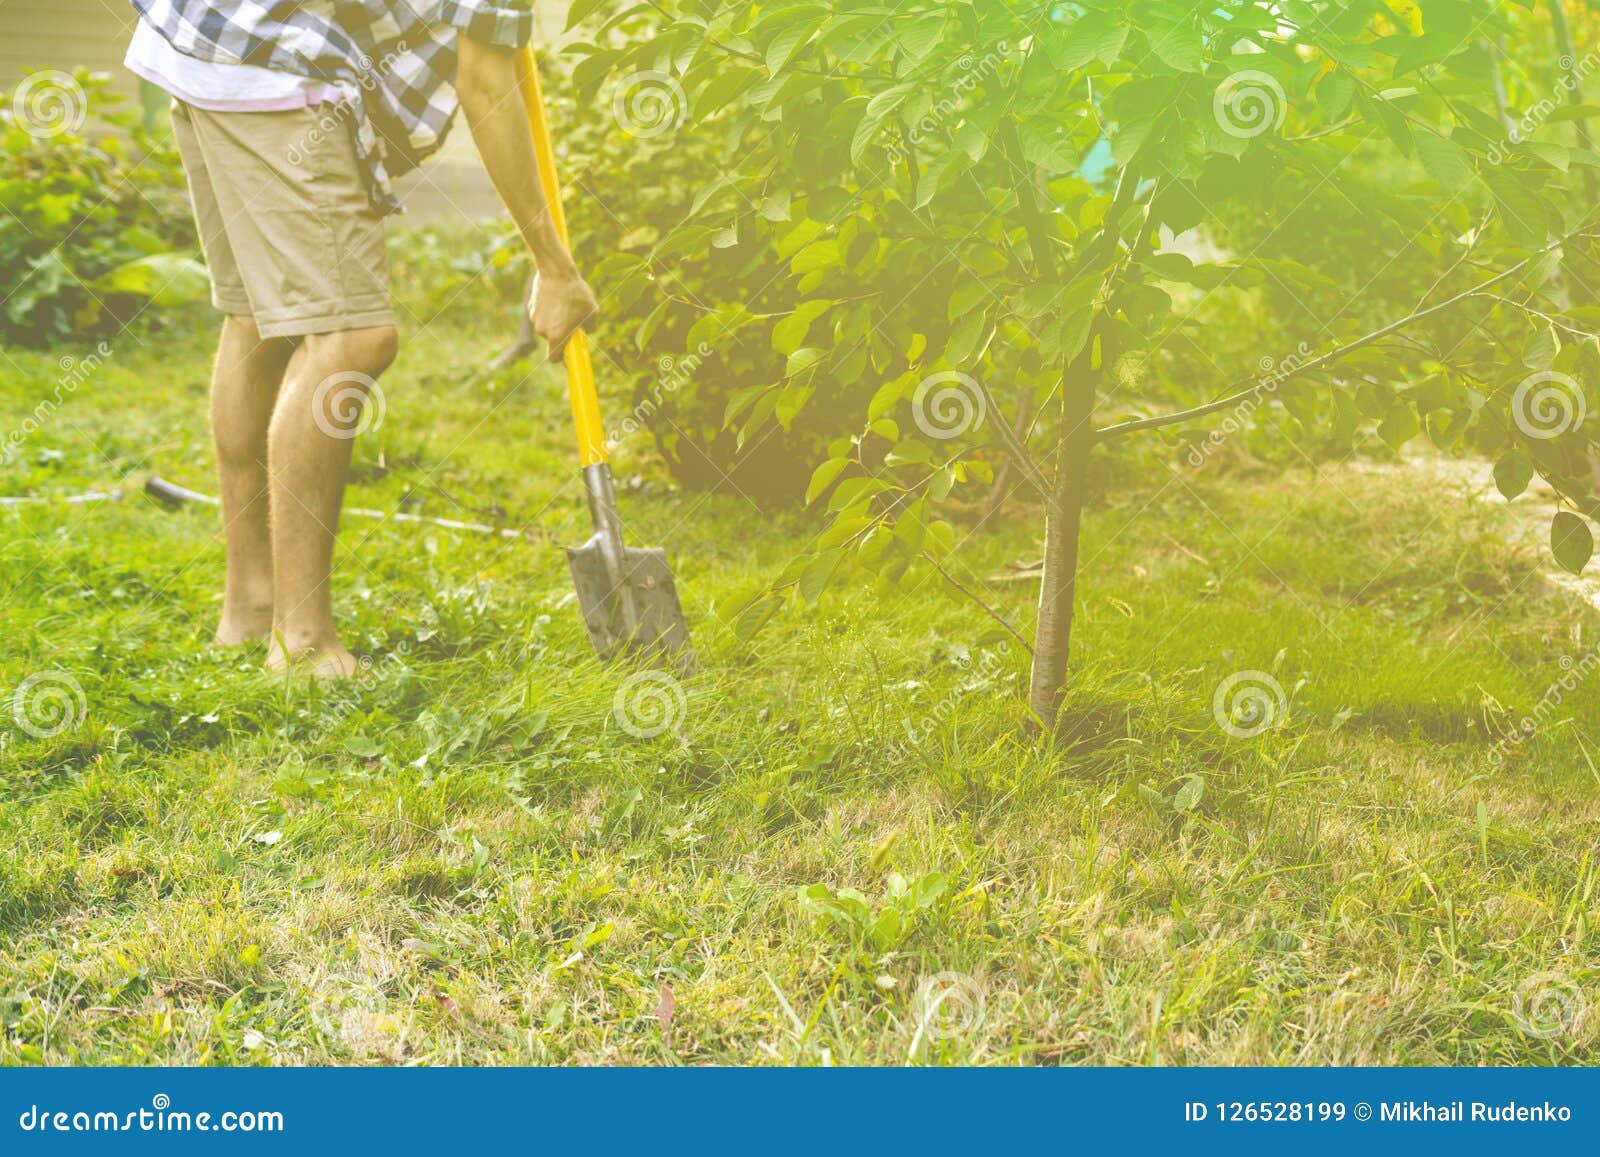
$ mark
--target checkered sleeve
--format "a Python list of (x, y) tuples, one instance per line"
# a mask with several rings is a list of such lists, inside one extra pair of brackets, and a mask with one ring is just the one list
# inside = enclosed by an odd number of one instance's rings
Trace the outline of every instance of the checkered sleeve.
[(459, 29), (474, 40), (491, 45), (513, 48), (523, 46), (531, 39), (533, 28), (533, 0), (442, 0), (439, 14), (443, 21)]

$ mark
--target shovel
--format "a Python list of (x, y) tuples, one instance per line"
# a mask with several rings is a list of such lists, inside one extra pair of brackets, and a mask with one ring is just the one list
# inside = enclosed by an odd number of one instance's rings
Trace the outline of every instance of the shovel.
[[(574, 332), (563, 353), (584, 485), (594, 528), (593, 536), (581, 546), (565, 548), (584, 624), (596, 652), (605, 660), (630, 651), (668, 659), (681, 666), (692, 664), (687, 625), (664, 549), (627, 547), (624, 542), (586, 333)], [(518, 54), (518, 79), (536, 149), (539, 177), (557, 233), (570, 249), (551, 138), (532, 46)]]

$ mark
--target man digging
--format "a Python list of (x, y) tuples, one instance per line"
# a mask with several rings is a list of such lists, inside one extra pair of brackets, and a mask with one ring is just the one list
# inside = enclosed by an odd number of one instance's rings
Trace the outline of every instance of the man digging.
[(218, 308), (225, 314), (209, 396), (226, 543), (226, 577), (216, 641), (227, 646), (269, 638), (269, 667), (303, 663), (317, 676), (348, 676), (357, 666), (333, 625), (329, 582), (333, 544), (362, 397), (397, 355), (398, 335), (387, 285), (383, 217), (398, 209), (390, 180), (437, 149), (460, 105), (486, 168), (539, 269), (530, 322), (553, 362), (597, 306), (558, 234), (540, 185), (533, 141), (516, 80), (516, 51), (532, 37), (532, 0), (324, 0), (269, 5), (259, 0), (132, 0), (140, 18), (125, 64), (172, 95), (172, 118)]

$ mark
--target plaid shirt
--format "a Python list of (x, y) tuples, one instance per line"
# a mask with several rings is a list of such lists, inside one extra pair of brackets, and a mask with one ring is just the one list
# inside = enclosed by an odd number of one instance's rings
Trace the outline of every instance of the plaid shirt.
[(463, 32), (481, 43), (519, 48), (532, 37), (533, 0), (131, 0), (138, 14), (181, 53), (209, 62), (252, 65), (330, 83), (342, 93), (373, 204), (386, 214), (400, 209), (390, 178), (414, 167), (443, 144), (459, 103), (454, 87), (458, 35)]

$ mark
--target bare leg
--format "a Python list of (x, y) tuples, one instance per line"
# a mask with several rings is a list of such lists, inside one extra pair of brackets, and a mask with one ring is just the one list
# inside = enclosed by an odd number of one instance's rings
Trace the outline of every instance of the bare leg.
[(268, 429), (279, 388), (293, 348), (292, 343), (278, 339), (262, 340), (251, 318), (231, 316), (224, 320), (211, 386), (210, 405), (226, 545), (226, 573), (222, 610), (214, 641), (222, 645), (233, 645), (266, 638), (272, 622), (273, 585), (268, 486)]
[(271, 420), (269, 444), (274, 596), (273, 639), (268, 662), (275, 669), (304, 658), (317, 676), (337, 677), (355, 673), (356, 660), (341, 642), (333, 624), (329, 580), (333, 546), (351, 452), (365, 396), (397, 352), (397, 333), (392, 327), (377, 327), (306, 337), (291, 362)]

